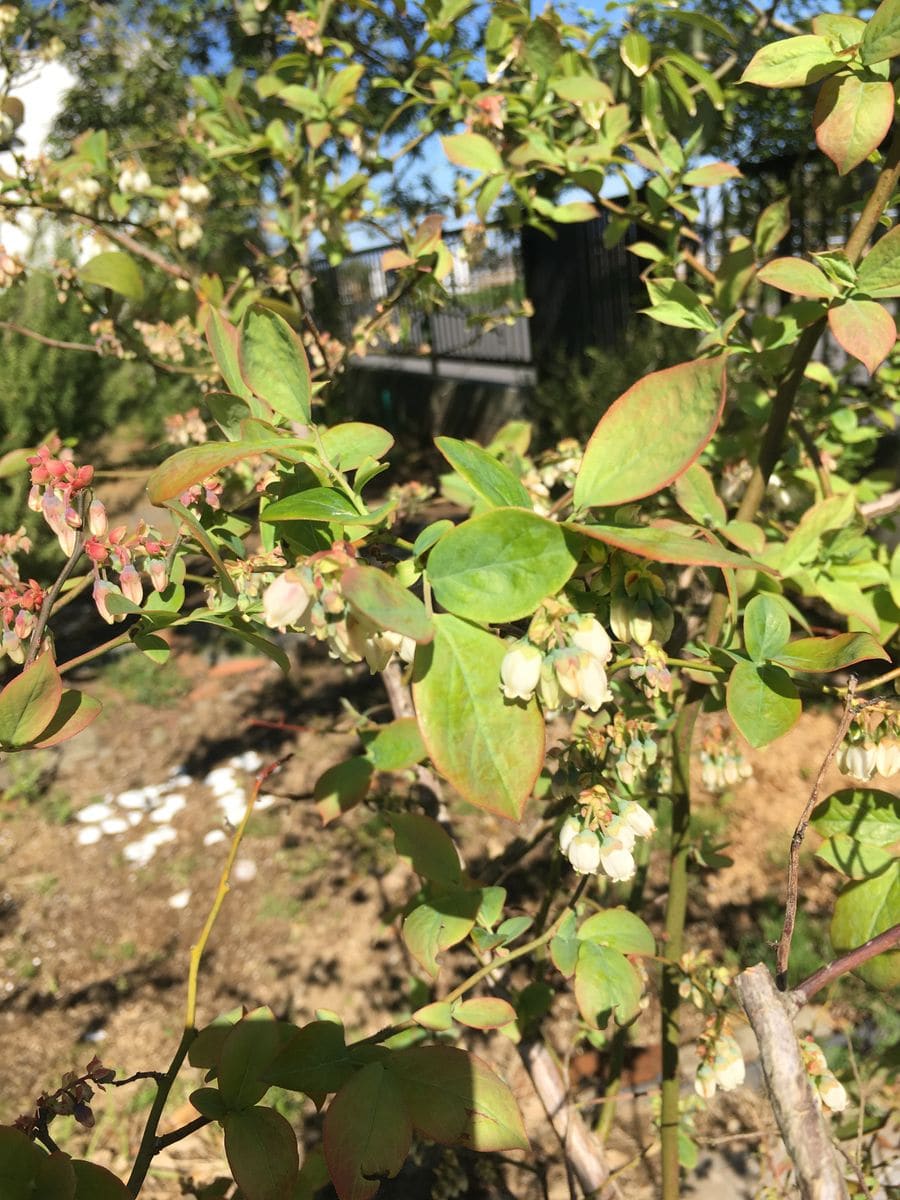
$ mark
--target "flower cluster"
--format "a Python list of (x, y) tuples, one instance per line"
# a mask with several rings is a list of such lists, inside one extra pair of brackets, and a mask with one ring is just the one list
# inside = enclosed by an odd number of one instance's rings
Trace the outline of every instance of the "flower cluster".
[(185, 347), (195, 351), (202, 348), (202, 340), (191, 321), (185, 314), (172, 323), (164, 321), (155, 322), (135, 321), (134, 326), (151, 355), (171, 362), (180, 363), (185, 362)]
[(157, 214), (159, 220), (167, 229), (161, 232), (174, 232), (178, 247), (185, 250), (197, 245), (203, 235), (203, 228), (196, 215), (196, 210), (205, 208), (210, 199), (210, 193), (205, 183), (188, 176), (182, 182), (177, 191), (172, 192), (160, 203)]
[(59, 197), (63, 204), (69, 207), (78, 213), (85, 214), (90, 213), (103, 189), (101, 182), (91, 176), (76, 178), (61, 188), (59, 193)]
[(104, 1085), (114, 1081), (116, 1073), (114, 1069), (104, 1067), (98, 1057), (94, 1056), (81, 1076), (69, 1071), (62, 1076), (61, 1087), (51, 1095), (40, 1095), (33, 1112), (19, 1117), (14, 1125), (33, 1138), (40, 1130), (45, 1130), (54, 1117), (61, 1115), (70, 1115), (85, 1128), (93, 1128), (94, 1116), (89, 1104), (94, 1094), (93, 1085), (104, 1091)]
[(563, 605), (556, 601), (543, 604), (533, 619), (527, 636), (513, 643), (502, 660), (500, 685), (506, 699), (529, 701), (536, 693), (544, 710), (553, 711), (580, 706), (594, 713), (613, 699), (609, 688), (605, 668), (612, 656), (612, 644), (608, 634), (594, 617), (565, 610)]
[(698, 1048), (701, 1060), (695, 1078), (694, 1087), (697, 1094), (707, 1100), (711, 1099), (717, 1089), (731, 1091), (741, 1085), (745, 1078), (745, 1064), (739, 1045), (725, 1023), (720, 1023), (713, 1017), (711, 1027), (701, 1037)]
[(128, 159), (123, 164), (118, 179), (118, 190), (125, 195), (140, 195), (149, 191), (152, 186), (152, 181), (147, 171), (133, 159)]
[(684, 974), (678, 986), (679, 995), (702, 1011), (708, 1001), (718, 1008), (723, 1004), (727, 990), (731, 983), (734, 972), (724, 965), (713, 967), (711, 963), (711, 953), (707, 950), (687, 950), (679, 961), (679, 965)]
[(538, 463), (521, 472), (521, 482), (528, 492), (531, 499), (534, 510), (541, 515), (549, 515), (552, 507), (552, 490), (558, 486), (567, 489), (573, 487), (583, 451), (579, 442), (572, 438), (566, 438), (559, 442), (556, 447), (541, 457)]
[(652, 642), (661, 647), (669, 640), (674, 627), (674, 612), (665, 598), (665, 581), (647, 564), (639, 564), (622, 571), (616, 571), (610, 594), (610, 628), (616, 639), (646, 647)]
[(100, 318), (91, 323), (89, 328), (98, 354), (102, 357), (113, 357), (121, 359), (134, 356), (126, 353), (122, 343), (117, 334), (114, 322), (111, 318)]
[(175, 446), (184, 447), (194, 444), (202, 444), (208, 440), (208, 430), (198, 408), (194, 407), (182, 414), (178, 413), (164, 417), (165, 436), (168, 443)]
[(701, 778), (702, 784), (706, 791), (715, 794), (721, 794), (752, 776), (753, 772), (752, 764), (745, 760), (736, 741), (721, 725), (716, 725), (703, 737), (700, 748)]
[(306, 11), (289, 11), (284, 15), (290, 30), (297, 39), (302, 42), (309, 53), (318, 56), (323, 55), (324, 47), (320, 35), (318, 21)]
[(415, 653), (415, 642), (410, 638), (389, 630), (381, 629), (350, 607), (341, 591), (341, 574), (356, 563), (351, 546), (337, 542), (330, 550), (317, 553), (279, 575), (266, 589), (263, 598), (263, 617), (266, 625), (284, 632), (288, 629), (303, 631), (328, 644), (330, 655), (349, 665), (365, 660), (373, 673), (383, 670), (394, 653), (406, 662), (411, 662)]
[(8, 4), (0, 5), (0, 39), (5, 38), (15, 25), (18, 16), (19, 10), (17, 5)]
[(614, 881), (625, 881), (634, 877), (636, 866), (633, 852), (637, 838), (649, 838), (655, 830), (653, 818), (641, 804), (631, 800), (613, 800), (602, 784), (583, 790), (578, 798), (580, 811), (565, 818), (559, 833), (559, 846), (575, 871), (581, 874), (604, 874)]
[(842, 773), (862, 782), (868, 782), (876, 773), (887, 778), (900, 772), (900, 711), (874, 706), (855, 716), (845, 739), (837, 753), (836, 761), (838, 768)]
[(9, 254), (1, 243), (0, 245), (0, 288), (6, 288), (20, 275), (24, 272), (25, 268), (24, 264), (17, 256)]
[(639, 647), (638, 661), (629, 668), (629, 678), (639, 686), (647, 698), (652, 700), (671, 690), (673, 681), (671, 672), (667, 663), (667, 657), (662, 647), (656, 641), (651, 641)]
[(29, 552), (32, 544), (22, 526), (16, 533), (0, 535), (0, 658), (7, 656), (16, 664), (24, 663), (25, 653), (24, 641), (29, 638), (34, 627), (35, 618), (43, 603), (44, 593), (39, 583), (32, 579), (25, 581), (21, 579), (15, 554)]
[(813, 1084), (816, 1095), (823, 1105), (832, 1112), (842, 1112), (848, 1104), (848, 1097), (846, 1091), (829, 1067), (821, 1049), (811, 1036), (807, 1035), (799, 1044), (802, 1062)]
[(59, 449), (58, 443), (55, 447), (45, 444), (40, 447), (36, 455), (29, 457), (31, 490), (28, 499), (28, 506), (32, 511), (40, 513), (57, 538), (64, 554), (71, 555), (75, 549), (78, 533), (83, 523), (82, 514), (77, 510), (82, 496), (93, 480), (93, 466), (76, 467), (69, 449)]

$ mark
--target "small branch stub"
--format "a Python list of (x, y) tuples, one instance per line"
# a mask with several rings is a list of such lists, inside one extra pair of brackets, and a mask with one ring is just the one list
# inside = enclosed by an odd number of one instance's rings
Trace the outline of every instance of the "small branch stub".
[(793, 999), (778, 992), (767, 968), (761, 963), (737, 975), (736, 984), (741, 1001), (758, 1041), (767, 1088), (775, 1117), (794, 1167), (799, 1194), (803, 1200), (848, 1200), (848, 1191), (824, 1117), (815, 1096), (812, 1084), (802, 1063), (797, 1039), (792, 1022), (798, 1008)]

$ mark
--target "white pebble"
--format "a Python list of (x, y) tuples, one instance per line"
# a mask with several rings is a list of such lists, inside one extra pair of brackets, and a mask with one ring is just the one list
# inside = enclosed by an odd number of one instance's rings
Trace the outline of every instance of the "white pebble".
[(143, 814), (139, 812), (129, 812), (127, 817), (128, 823), (131, 827), (133, 827), (141, 823), (143, 819)]
[(125, 819), (117, 817), (111, 817), (101, 823), (100, 828), (104, 834), (113, 835), (125, 832), (129, 829), (130, 825), (129, 821)]
[(150, 813), (150, 819), (155, 822), (168, 822), (186, 806), (186, 799), (182, 793), (176, 793), (167, 797), (159, 807)]
[(96, 803), (86, 807), (75, 814), (77, 821), (85, 823), (99, 823), (113, 816), (113, 810), (109, 805), (101, 803)]
[(156, 850), (155, 845), (151, 844), (147, 838), (143, 838), (126, 846), (123, 852), (126, 859), (137, 866), (145, 866), (154, 857)]
[(189, 903), (191, 896), (191, 889), (185, 889), (169, 897), (168, 903), (170, 908), (177, 909), (184, 909)]
[(255, 751), (251, 750), (227, 760), (229, 766), (241, 769), (247, 772), (254, 772), (259, 770), (263, 764), (263, 758)]
[(227, 840), (227, 836), (223, 830), (215, 829), (208, 832), (203, 839), (203, 844), (209, 847)]
[(232, 872), (232, 876), (235, 882), (243, 883), (250, 882), (255, 879), (258, 869), (256, 864), (253, 860), (244, 858), (239, 858), (235, 864)]
[(262, 794), (258, 796), (254, 807), (258, 810), (263, 810), (271, 806), (276, 801), (277, 797), (270, 794)]
[(120, 794), (117, 799), (119, 806), (128, 809), (144, 809), (148, 807), (148, 798), (143, 789), (127, 790)]
[(215, 794), (232, 789), (237, 785), (237, 781), (235, 771), (230, 767), (219, 767), (208, 773), (202, 782), (212, 789)]
[(159, 846), (177, 840), (177, 832), (170, 826), (164, 826), (147, 834), (145, 840), (155, 846)]
[(80, 845), (92, 845), (99, 841), (102, 836), (101, 829), (96, 826), (89, 826), (79, 831), (77, 840)]
[(177, 773), (170, 778), (165, 784), (161, 785), (161, 793), (166, 794), (173, 790), (188, 787), (194, 782), (191, 776), (184, 773)]

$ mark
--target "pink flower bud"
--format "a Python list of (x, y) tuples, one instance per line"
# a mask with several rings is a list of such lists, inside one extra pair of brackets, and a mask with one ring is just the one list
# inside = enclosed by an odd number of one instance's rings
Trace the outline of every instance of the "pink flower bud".
[(68, 529), (65, 518), (65, 506), (61, 498), (54, 491), (48, 490), (43, 493), (41, 501), (41, 510), (45, 520), (52, 531), (58, 535)]
[(121, 570), (119, 581), (123, 595), (136, 605), (140, 605), (143, 598), (143, 588), (140, 574), (134, 566), (130, 563)]
[(91, 501), (88, 512), (88, 521), (90, 533), (96, 537), (101, 537), (107, 532), (108, 526), (108, 521), (105, 506), (98, 498)]
[(43, 491), (41, 487), (38, 483), (34, 483), (30, 489), (27, 501), (27, 505), (30, 510), (39, 513), (42, 511), (42, 507)]
[(274, 581), (266, 590), (263, 597), (263, 618), (268, 627), (284, 630), (289, 626), (294, 626), (302, 622), (306, 615), (310, 605), (310, 595), (301, 575), (293, 570), (288, 570)]
[(158, 592), (164, 591), (168, 584), (168, 574), (167, 565), (165, 559), (148, 559), (145, 565), (151, 579), (152, 586)]
[(66, 505), (65, 518), (67, 524), (74, 529), (80, 529), (83, 523), (81, 516), (75, 508), (71, 505)]
[(13, 662), (20, 664), (24, 662), (24, 649), (19, 638), (16, 635), (13, 630), (5, 629), (0, 640), (0, 653), (8, 655)]
[(110, 581), (99, 578), (95, 580), (93, 588), (93, 598), (99, 613), (103, 620), (110, 624), (114, 623), (117, 617), (108, 610), (107, 603), (108, 597), (113, 594), (121, 594), (120, 589)]
[(21, 640), (27, 639), (31, 634), (34, 624), (35, 619), (33, 613), (21, 610), (17, 613), (14, 625), (14, 630), (17, 637)]
[(109, 553), (106, 547), (94, 537), (86, 539), (84, 546), (84, 550), (89, 559), (94, 563), (101, 564), (107, 561)]

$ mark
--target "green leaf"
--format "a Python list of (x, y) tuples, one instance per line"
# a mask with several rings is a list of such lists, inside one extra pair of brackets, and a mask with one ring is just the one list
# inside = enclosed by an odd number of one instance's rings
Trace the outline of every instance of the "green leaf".
[(600, 420), (587, 445), (575, 485), (574, 500), (576, 508), (624, 504), (657, 492), (671, 483), (696, 460), (718, 425), (725, 399), (725, 359), (721, 358), (693, 361), (647, 375), (617, 399)]
[(613, 1015), (619, 1025), (625, 1025), (635, 1017), (639, 1010), (642, 991), (640, 976), (625, 956), (617, 950), (588, 941), (581, 941), (575, 973), (575, 995), (579, 1010), (584, 1020), (593, 1028), (605, 1028)]
[(434, 1031), (449, 1031), (452, 1027), (453, 1023), (451, 1003), (440, 1001), (422, 1007), (412, 1014), (412, 1019), (425, 1028)]
[(417, 537), (413, 545), (413, 557), (418, 558), (425, 554), (439, 539), (455, 527), (453, 522), (448, 519), (441, 519), (426, 526)]
[(867, 878), (879, 873), (894, 861), (895, 856), (879, 846), (863, 841), (859, 841), (846, 834), (839, 833), (825, 840), (817, 852), (817, 857), (854, 880)]
[(503, 171), (503, 163), (499, 153), (491, 142), (481, 134), (473, 133), (465, 133), (441, 138), (442, 147), (448, 159), (455, 165), (482, 173), (495, 174)]
[(357, 88), (365, 70), (364, 64), (356, 63), (337, 71), (328, 81), (324, 95), (324, 100), (327, 107), (332, 108), (339, 106), (346, 106), (346, 102), (355, 96)]
[[(205, 403), (213, 419), (225, 435), (227, 440), (239, 440), (243, 421), (254, 412), (254, 408), (242, 397), (226, 392), (216, 392), (205, 395)], [(254, 406), (259, 406), (259, 402), (254, 399)]]
[(890, 661), (890, 657), (871, 634), (850, 632), (829, 638), (812, 637), (797, 640), (768, 656), (789, 669), (814, 673), (837, 671), (861, 661), (880, 659)]
[(765, 283), (792, 294), (814, 299), (833, 299), (839, 294), (836, 286), (817, 266), (806, 260), (790, 257), (781, 257), (772, 260), (758, 271), (757, 276), (760, 282)]
[(261, 1079), (260, 1073), (295, 1034), (295, 1027), (285, 1022), (276, 1021), (271, 1010), (263, 1007), (234, 1025), (224, 1040), (218, 1062), (219, 1090), (228, 1109), (237, 1110), (252, 1107), (263, 1097), (270, 1085)]
[(766, 207), (758, 218), (754, 234), (754, 249), (758, 258), (766, 258), (790, 232), (790, 196), (785, 196)]
[(740, 732), (754, 748), (760, 748), (788, 732), (800, 717), (801, 702), (789, 675), (780, 667), (758, 665), (740, 660), (733, 669), (726, 689), (726, 703), (729, 714)]
[(826, 38), (815, 35), (801, 35), (776, 42), (763, 47), (754, 55), (740, 79), (740, 83), (751, 83), (770, 88), (800, 87), (815, 82), (837, 71), (846, 65), (842, 59), (836, 58), (833, 48)]
[(310, 418), (311, 385), (309, 368), (302, 341), (282, 317), (262, 306), (253, 306), (246, 313), (240, 329), (238, 354), (241, 374), (248, 387), (277, 413), (290, 421), (305, 424)]
[(478, 891), (469, 891), (461, 887), (451, 887), (439, 892), (429, 892), (428, 900), (414, 908), (404, 920), (402, 931), (403, 940), (412, 955), (429, 974), (434, 979), (440, 970), (436, 955), (464, 940), (473, 929), (480, 902)]
[(372, 1062), (365, 1066), (343, 1086), (330, 1105), (325, 1117), (323, 1135), (325, 1155), (332, 1183), (340, 1200), (368, 1200), (378, 1192), (381, 1179), (394, 1177), (403, 1165), (411, 1144), (412, 1126), (408, 1109), (394, 1075), (380, 1062)]
[(33, 743), (50, 725), (61, 703), (62, 693), (62, 682), (51, 654), (47, 652), (42, 654), (0, 691), (0, 747), (17, 748)]
[(479, 446), (450, 437), (437, 437), (434, 444), (458, 474), (462, 476), (485, 502), (493, 507), (521, 507), (531, 510), (532, 506), (528, 492), (508, 467)]
[(847, 353), (858, 359), (872, 375), (893, 350), (897, 335), (894, 318), (881, 304), (867, 300), (849, 299), (828, 310), (828, 323), (833, 336)]
[(309, 1095), (321, 1095), (338, 1091), (356, 1071), (346, 1046), (343, 1026), (330, 1021), (320, 1020), (301, 1027), (275, 1057), (261, 1072), (261, 1077), (271, 1085)]
[(379, 460), (394, 446), (394, 438), (388, 431), (377, 425), (361, 422), (348, 422), (322, 431), (321, 436), (322, 445), (332, 465), (344, 472), (356, 470), (367, 459)]
[(725, 162), (715, 162), (688, 171), (682, 178), (682, 182), (685, 186), (702, 187), (714, 187), (719, 186), (729, 179), (742, 178), (742, 173), (736, 165)]
[(428, 755), (415, 717), (403, 717), (373, 729), (364, 729), (359, 732), (365, 747), (365, 756), (378, 771), (401, 771), (420, 762)]
[(693, 328), (705, 332), (715, 332), (719, 326), (697, 295), (685, 284), (676, 279), (657, 278), (646, 282), (651, 307), (639, 310), (661, 324), (681, 328)]
[(624, 954), (633, 954), (650, 957), (656, 954), (655, 939), (644, 921), (623, 906), (599, 912), (588, 918), (578, 930), (578, 939), (592, 942), (618, 951)]
[(561, 525), (531, 512), (516, 508), (500, 508), (466, 521), (444, 536), (432, 550), (427, 563), (427, 575), (437, 601), (452, 613), (478, 621), (506, 622), (530, 615), (541, 600), (562, 588), (573, 573), (578, 560)]
[(866, 788), (851, 788), (835, 792), (815, 809), (810, 823), (817, 833), (826, 838), (843, 835), (877, 846), (891, 846), (900, 840), (900, 797), (876, 789)]
[(238, 354), (238, 329), (217, 310), (211, 307), (205, 330), (207, 340), (211, 353), (228, 390), (232, 395), (248, 402), (249, 409), (256, 416), (263, 416), (263, 410), (256, 400), (252, 398), (252, 393), (240, 373)]
[(558, 971), (566, 978), (571, 978), (575, 971), (580, 947), (579, 939), (574, 934), (574, 921), (571, 930), (564, 933), (562, 929), (551, 941), (549, 947), (551, 958)]
[(267, 505), (260, 518), (267, 523), (296, 520), (334, 522), (346, 524), (352, 522), (363, 522), (365, 518), (347, 496), (342, 492), (330, 487), (313, 487), (284, 497)]
[(432, 646), (421, 648), (416, 657), (413, 692), (420, 729), (433, 764), (448, 782), (472, 805), (512, 819), (519, 819), (543, 764), (545, 736), (543, 720), (535, 700), (526, 704), (505, 701), (500, 688), (500, 666), (507, 649), (501, 640), (451, 615), (435, 617), (436, 636)]
[(225, 442), (210, 442), (186, 448), (174, 454), (153, 471), (147, 482), (147, 492), (152, 503), (158, 506), (177, 498), (188, 488), (220, 470), (244, 459), (266, 454), (296, 462), (299, 453), (308, 453), (312, 448), (311, 444), (302, 440), (283, 437), (273, 432), (271, 438)]
[(790, 635), (790, 618), (780, 601), (772, 596), (762, 594), (751, 599), (746, 608), (743, 621), (744, 640), (747, 651), (754, 662), (759, 663), (778, 657), (778, 652), (784, 648)]
[(620, 58), (624, 64), (633, 75), (639, 78), (645, 75), (649, 69), (652, 56), (652, 50), (649, 42), (645, 36), (637, 32), (629, 32), (622, 40), (619, 48)]
[(228, 1114), (224, 1120), (224, 1142), (226, 1156), (234, 1179), (246, 1200), (283, 1200), (290, 1195), (299, 1174), (299, 1152), (296, 1135), (286, 1118), (272, 1109), (259, 1107)]
[[(847, 885), (836, 900), (829, 936), (835, 951), (839, 955), (855, 948), (900, 922), (900, 860), (895, 860), (891, 866), (876, 876)], [(890, 990), (900, 985), (900, 949), (895, 949), (870, 960), (854, 972), (875, 988)]]
[(129, 255), (116, 251), (109, 251), (97, 255), (78, 269), (78, 274), (82, 282), (106, 288), (135, 301), (140, 301), (144, 294), (143, 282), (138, 267)]
[(867, 81), (853, 75), (826, 78), (820, 90), (813, 113), (813, 126), (818, 147), (836, 166), (840, 175), (844, 175), (864, 161), (878, 148), (890, 129), (894, 113), (894, 86), (888, 81)]
[(674, 490), (677, 503), (687, 515), (700, 524), (714, 528), (724, 525), (727, 521), (727, 512), (723, 503), (717, 494), (713, 480), (703, 466), (696, 462), (675, 481)]
[(75, 1173), (77, 1184), (74, 1200), (132, 1200), (131, 1193), (119, 1178), (105, 1168), (90, 1162), (79, 1160), (72, 1160), (72, 1167)]
[(87, 727), (100, 713), (102, 706), (100, 702), (84, 693), (73, 689), (66, 689), (62, 691), (59, 705), (53, 717), (32, 744), (37, 748), (47, 748), (61, 743), (75, 736)]
[(868, 296), (876, 298), (893, 298), (900, 297), (900, 226), (895, 226), (875, 243), (859, 266), (857, 277), (859, 290)]
[(423, 1137), (447, 1145), (461, 1145), (480, 1152), (491, 1152), (530, 1148), (515, 1099), (506, 1084), (478, 1057), (456, 1048), (445, 1046), (421, 1046), (399, 1051), (389, 1060), (389, 1071), (395, 1080), (415, 1129)]
[(860, 49), (860, 56), (863, 63), (869, 65), (900, 55), (900, 2), (896, 0), (883, 0), (866, 26)]
[[(34, 1196), (36, 1200), (76, 1200), (77, 1178), (70, 1156), (62, 1152), (55, 1152), (47, 1156), (43, 1156), (35, 1178)], [(0, 1167), (0, 1181), (2, 1181), (2, 1167)]]
[[(670, 524), (665, 526), (634, 526), (586, 525), (569, 521), (565, 527), (573, 531), (649, 560), (686, 565), (715, 566), (764, 571), (770, 574), (777, 574), (774, 570), (747, 557), (726, 549), (714, 540), (693, 537)], [(687, 525), (680, 529), (689, 530)]]
[(612, 103), (614, 98), (608, 84), (590, 75), (582, 74), (572, 77), (556, 77), (548, 80), (548, 87), (561, 99), (574, 104), (593, 104), (606, 105)]
[(319, 777), (314, 787), (314, 800), (323, 824), (328, 824), (360, 803), (367, 793), (374, 769), (372, 762), (366, 757), (356, 756), (326, 769)]
[(42, 1166), (43, 1153), (24, 1132), (11, 1126), (0, 1126), (0, 1182), (3, 1200), (35, 1200), (34, 1184), (38, 1171)]
[(200, 1030), (190, 1045), (188, 1053), (188, 1060), (191, 1066), (213, 1070), (217, 1068), (224, 1042), (233, 1027), (244, 1015), (243, 1007), (238, 1007), (218, 1016), (208, 1025)]
[(201, 1115), (216, 1121), (222, 1120), (228, 1112), (228, 1107), (225, 1103), (219, 1090), (212, 1087), (203, 1087), (192, 1092), (189, 1098), (192, 1105)]
[(394, 832), (396, 853), (401, 857), (409, 861), (414, 871), (424, 879), (448, 886), (460, 883), (462, 875), (458, 854), (451, 838), (437, 822), (424, 814), (412, 813), (393, 813), (387, 815), (387, 820)]
[(434, 637), (433, 622), (421, 600), (385, 571), (374, 567), (356, 566), (345, 571), (341, 578), (342, 593), (353, 609), (381, 629), (392, 631), (411, 638), (420, 644), (428, 644)]
[(460, 1002), (453, 1006), (453, 1020), (472, 1028), (483, 1030), (500, 1028), (516, 1020), (516, 1011), (507, 1001), (496, 997), (481, 997)]

